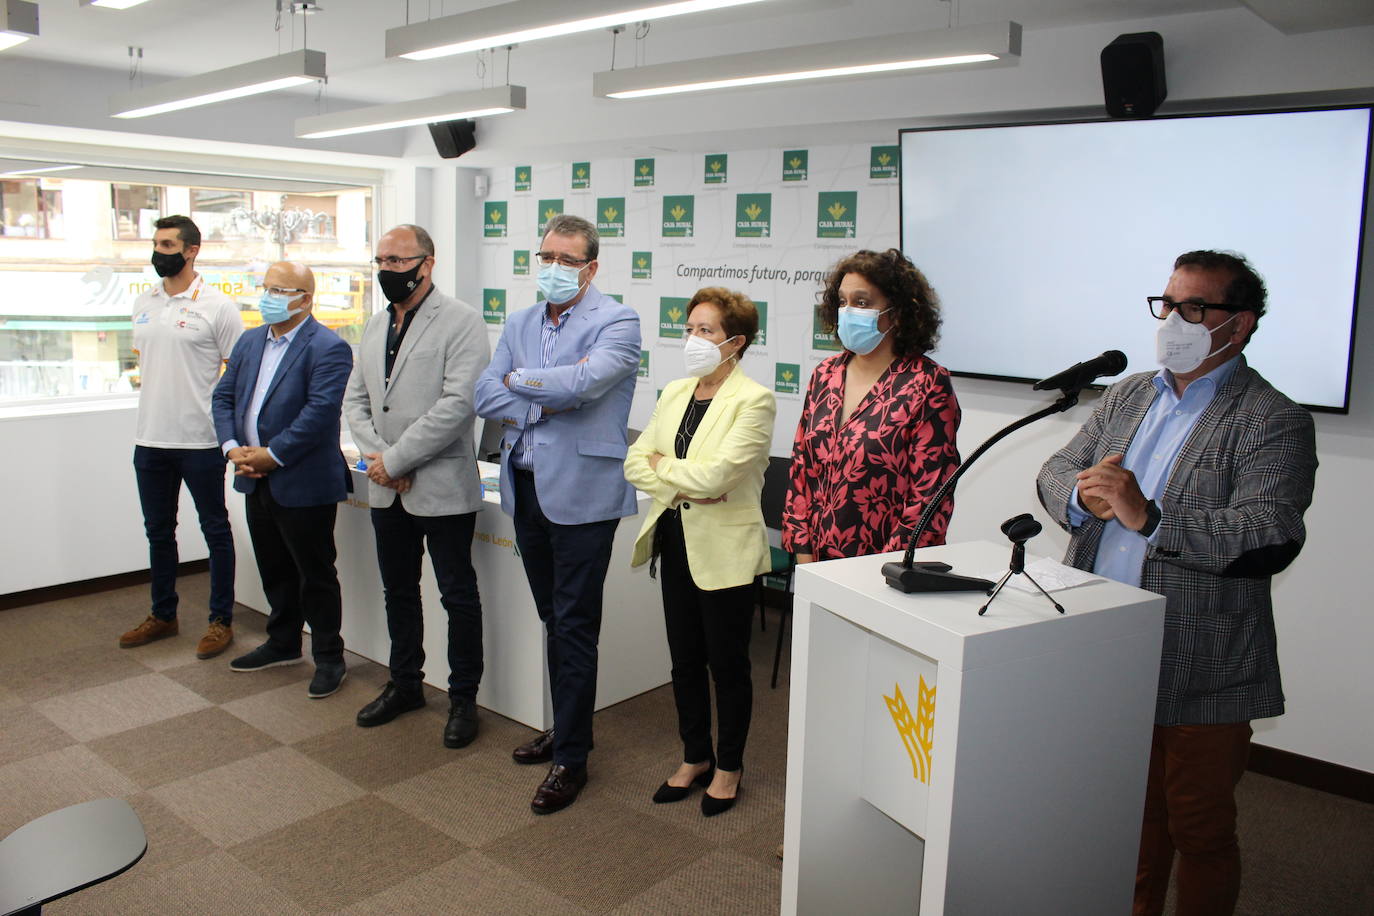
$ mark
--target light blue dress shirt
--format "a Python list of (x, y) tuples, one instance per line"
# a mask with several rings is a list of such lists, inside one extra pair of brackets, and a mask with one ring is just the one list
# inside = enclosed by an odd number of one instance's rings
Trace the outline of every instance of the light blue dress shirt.
[[(276, 336), (269, 330), (265, 343), (258, 375), (244, 422), (245, 444), (256, 447), (261, 445), (258, 434), (258, 418), (266, 395), (278, 368), (292, 341), (305, 322), (303, 322), (284, 334)], [(221, 447), (225, 454), (241, 444), (232, 438)], [(269, 446), (268, 453), (280, 467), (282, 462)]]
[[(528, 409), (526, 421), (521, 437), (512, 452), (510, 460), (513, 466), (521, 470), (534, 471), (533, 428), (541, 420), (543, 411), (540, 405), (531, 403)], [(548, 314), (548, 304), (543, 302), (545, 309), (541, 329), (541, 368), (548, 368), (551, 363), (554, 348), (561, 330), (566, 325), (578, 305), (569, 306), (557, 319), (551, 319)], [(509, 375), (512, 391), (519, 380), (523, 367), (513, 369)]]
[[(1200, 416), (1235, 370), (1240, 359), (1234, 357), (1188, 385), (1181, 397), (1176, 394), (1171, 374), (1164, 368), (1150, 381), (1159, 393), (1151, 405), (1130, 443), (1122, 464), (1134, 474), (1141, 491), (1147, 500), (1159, 500), (1183, 446)], [(1114, 519), (1106, 523), (1099, 545), (1093, 570), (1097, 575), (1138, 587), (1147, 546), (1152, 541)], [(1068, 504), (1068, 520), (1076, 528), (1092, 517), (1080, 507), (1076, 485)]]

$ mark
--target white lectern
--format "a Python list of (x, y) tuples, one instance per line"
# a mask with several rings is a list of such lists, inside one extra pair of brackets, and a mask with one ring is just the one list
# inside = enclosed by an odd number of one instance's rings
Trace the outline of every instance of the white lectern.
[[(784, 914), (1110, 914), (1130, 911), (1163, 632), (1164, 598), (1114, 582), (1098, 582), (1054, 593), (1068, 612), (1062, 616), (1041, 596), (1006, 588), (981, 618), (976, 611), (987, 599), (981, 592), (904, 594), (886, 586), (879, 567), (899, 553), (799, 566), (796, 573), (782, 907)], [(942, 560), (964, 575), (986, 575), (1006, 567), (1011, 546), (978, 542), (921, 550), (919, 560)]]

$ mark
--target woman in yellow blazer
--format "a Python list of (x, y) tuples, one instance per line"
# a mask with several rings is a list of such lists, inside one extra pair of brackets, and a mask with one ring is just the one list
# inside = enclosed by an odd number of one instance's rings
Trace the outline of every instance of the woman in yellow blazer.
[[(653, 497), (653, 505), (638, 536), (631, 565), (638, 566), (655, 558), (658, 562), (680, 735), (684, 745), (683, 762), (652, 797), (656, 804), (684, 800), (694, 784), (707, 787), (700, 806), (706, 817), (732, 808), (739, 793), (752, 704), (749, 647), (753, 609), (752, 579), (769, 568), (769, 549), (759, 500), (772, 437), (776, 403), (771, 392), (745, 375), (738, 362), (758, 331), (758, 311), (748, 297), (719, 287), (699, 290), (688, 304), (683, 356), (688, 376), (665, 387), (647, 427), (626, 455), (625, 475), (632, 485)], [(718, 741), (712, 750), (709, 673), (716, 686)]]

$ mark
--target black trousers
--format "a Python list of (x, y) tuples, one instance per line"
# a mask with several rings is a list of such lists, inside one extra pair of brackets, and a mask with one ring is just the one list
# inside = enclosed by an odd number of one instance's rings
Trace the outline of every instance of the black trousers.
[(592, 743), (592, 718), (595, 702), (599, 639), (604, 583), (618, 519), (566, 526), (552, 522), (542, 513), (532, 473), (512, 468), (515, 502), (514, 525), (521, 557), (539, 616), (546, 627), (546, 650), (554, 717), (554, 762), (574, 769), (585, 765)]
[[(698, 589), (690, 572), (679, 512), (670, 510), (659, 517), (657, 531), (660, 552), (658, 573), (662, 590), (665, 622), (672, 667), (672, 681), (685, 762), (696, 763), (713, 759), (722, 770), (741, 770), (752, 711), (752, 686), (749, 647), (754, 606), (753, 584), (714, 590)], [(716, 753), (712, 753), (710, 688), (707, 671), (715, 684), (718, 730)]]
[(409, 514), (398, 496), (388, 508), (371, 510), (380, 573), (383, 585), (388, 628), (391, 641), (390, 679), (400, 690), (420, 691), (423, 678), (423, 613), (420, 584), (423, 554), (428, 549), (444, 609), (448, 617), (449, 694), (451, 698), (475, 699), (484, 669), (482, 611), (476, 575), (470, 559), (476, 513), (427, 517)]
[(286, 653), (299, 654), (302, 646), (302, 627), (306, 622), (311, 626), (312, 652), (316, 664), (342, 663), (344, 645), (341, 636), (341, 592), (337, 576), (334, 532), (337, 504), (300, 507), (281, 506), (271, 494), (270, 476), (258, 480), (254, 490), (245, 497), (247, 526), (270, 613), (266, 627), (269, 644)]

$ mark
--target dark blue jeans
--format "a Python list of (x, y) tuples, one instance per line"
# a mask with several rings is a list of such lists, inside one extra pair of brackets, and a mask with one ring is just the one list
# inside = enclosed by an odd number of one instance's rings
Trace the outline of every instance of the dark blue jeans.
[(383, 584), (388, 629), (391, 640), (390, 671), (391, 681), (403, 691), (420, 691), (425, 657), (423, 646), (423, 615), (420, 584), (423, 554), (427, 544), (441, 598), (448, 617), (449, 698), (475, 699), (484, 669), (482, 611), (475, 570), (470, 561), (476, 513), (428, 517), (408, 514), (398, 496), (389, 508), (371, 510), (381, 580)]
[(585, 765), (592, 743), (592, 716), (594, 711), (604, 584), (619, 518), (583, 524), (563, 525), (549, 521), (540, 508), (533, 473), (513, 469), (515, 496), (514, 525), (521, 556), (537, 611), (546, 628), (546, 651), (554, 718), (554, 762), (575, 769)]
[(171, 620), (177, 617), (178, 596), (176, 590), (178, 559), (176, 532), (180, 486), (184, 482), (192, 496), (209, 553), (210, 580), (209, 619), (231, 624), (234, 600), (235, 555), (231, 529), (226, 508), (224, 487), (226, 460), (217, 448), (201, 449), (170, 449), (135, 446), (134, 458), (136, 479), (149, 547), (152, 615), (163, 620)]

